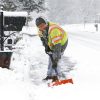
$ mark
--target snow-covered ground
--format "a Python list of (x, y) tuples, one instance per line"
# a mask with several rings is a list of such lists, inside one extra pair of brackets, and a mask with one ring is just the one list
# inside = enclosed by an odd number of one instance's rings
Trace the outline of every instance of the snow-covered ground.
[[(48, 62), (48, 56), (45, 54), (44, 49), (40, 40), (38, 36), (33, 36), (33, 37), (26, 34), (23, 34), (23, 38), (17, 44), (17, 46), (21, 46), (23, 48), (18, 50), (13, 53), (10, 66), (11, 70), (5, 69), (0, 68), (0, 100), (63, 100), (79, 100), (83, 99), (88, 100), (99, 100), (100, 98), (99, 94), (100, 92), (100, 85), (99, 87), (100, 81), (100, 77), (99, 79), (100, 74), (100, 70), (99, 65), (100, 67), (100, 60), (99, 62), (100, 56), (100, 36), (99, 32), (95, 32), (95, 26), (94, 28), (90, 25), (85, 26), (85, 30), (83, 25), (67, 25), (63, 27), (69, 34), (69, 43), (67, 48), (64, 54), (63, 61), (63, 66), (65, 65), (67, 69), (67, 72), (70, 68), (74, 69), (69, 72), (68, 71), (67, 77), (72, 77), (74, 82), (74, 84), (69, 84), (58, 86), (52, 87), (52, 88), (47, 86), (46, 84), (41, 81), (46, 75), (47, 68)], [(30, 28), (29, 31), (23, 30), (27, 33), (28, 32), (32, 32)], [(33, 29), (33, 34), (36, 33), (36, 28), (34, 31)], [(77, 29), (74, 27), (78, 26)]]

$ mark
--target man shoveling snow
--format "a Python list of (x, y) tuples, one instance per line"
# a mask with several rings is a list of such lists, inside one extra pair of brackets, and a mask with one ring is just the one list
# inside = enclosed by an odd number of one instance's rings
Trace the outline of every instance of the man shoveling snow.
[(49, 22), (45, 20), (41, 17), (40, 17), (36, 19), (36, 26), (38, 27), (39, 31), (39, 33), (38, 33), (41, 40), (45, 49), (46, 54), (50, 55), (49, 56), (49, 61), (48, 70), (46, 78), (42, 79), (44, 80), (48, 80), (51, 79), (52, 81), (53, 82), (58, 81), (60, 77), (62, 72), (61, 71), (61, 67), (60, 69), (59, 63), (61, 59), (61, 57), (63, 54), (67, 46), (68, 42), (68, 35), (61, 27), (54, 23), (50, 22)]

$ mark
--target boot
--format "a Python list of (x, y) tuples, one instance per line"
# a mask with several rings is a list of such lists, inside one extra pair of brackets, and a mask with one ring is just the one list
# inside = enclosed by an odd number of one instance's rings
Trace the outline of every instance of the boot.
[(52, 77), (51, 76), (48, 76), (42, 80), (46, 81), (50, 79), (52, 79)]
[(52, 76), (52, 82), (58, 81), (59, 80), (57, 76)]

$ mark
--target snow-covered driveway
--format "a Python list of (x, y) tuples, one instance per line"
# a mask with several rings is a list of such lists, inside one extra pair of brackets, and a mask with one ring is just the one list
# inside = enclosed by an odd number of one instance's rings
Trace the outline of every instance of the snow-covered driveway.
[(99, 100), (100, 98), (99, 94), (100, 92), (100, 67), (100, 63), (99, 58), (100, 60), (100, 54), (99, 50), (100, 44), (99, 46), (100, 41), (99, 39), (100, 35), (95, 33), (91, 33), (87, 32), (88, 33), (81, 32), (83, 33), (77, 32), (69, 32), (69, 43), (68, 47), (65, 52), (64, 56), (68, 58), (69, 62), (75, 62), (75, 69), (71, 71), (71, 77), (73, 77), (74, 82), (73, 86), (72, 84), (68, 84), (57, 87), (49, 88), (44, 84), (37, 84), (37, 82), (42, 82), (40, 81), (46, 74), (48, 62), (48, 56), (45, 54), (44, 49), (38, 37), (30, 37), (26, 35), (23, 38), (17, 45), (20, 45), (24, 47), (22, 50), (19, 50), (14, 53), (12, 57), (12, 61), (11, 66), (12, 70), (9, 70), (0, 68), (0, 100), (49, 100), (79, 100), (83, 99), (87, 100)]

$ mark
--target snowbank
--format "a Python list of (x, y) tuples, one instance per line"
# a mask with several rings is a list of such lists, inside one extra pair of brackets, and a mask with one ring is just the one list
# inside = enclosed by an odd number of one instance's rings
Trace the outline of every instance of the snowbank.
[(6, 16), (17, 17), (15, 16), (19, 17), (17, 16), (22, 17), (28, 17), (28, 13), (26, 12), (12, 12), (8, 11), (10, 12), (4, 11), (2, 12), (4, 12), (4, 16)]
[(28, 91), (29, 85), (29, 83), (25, 83), (23, 82), (20, 74), (16, 73), (13, 71), (6, 69), (0, 68), (0, 99), (3, 100), (30, 100), (30, 98), (28, 93), (29, 89)]
[(98, 24), (98, 31), (96, 31), (95, 23), (90, 23), (92, 24), (89, 23), (87, 24), (69, 24), (62, 27), (64, 28), (69, 32), (92, 32), (90, 33), (100, 32), (100, 24)]
[(21, 34), (25, 34), (34, 35), (38, 35), (38, 28), (33, 26), (25, 26), (21, 29), (23, 30), (19, 33)]

